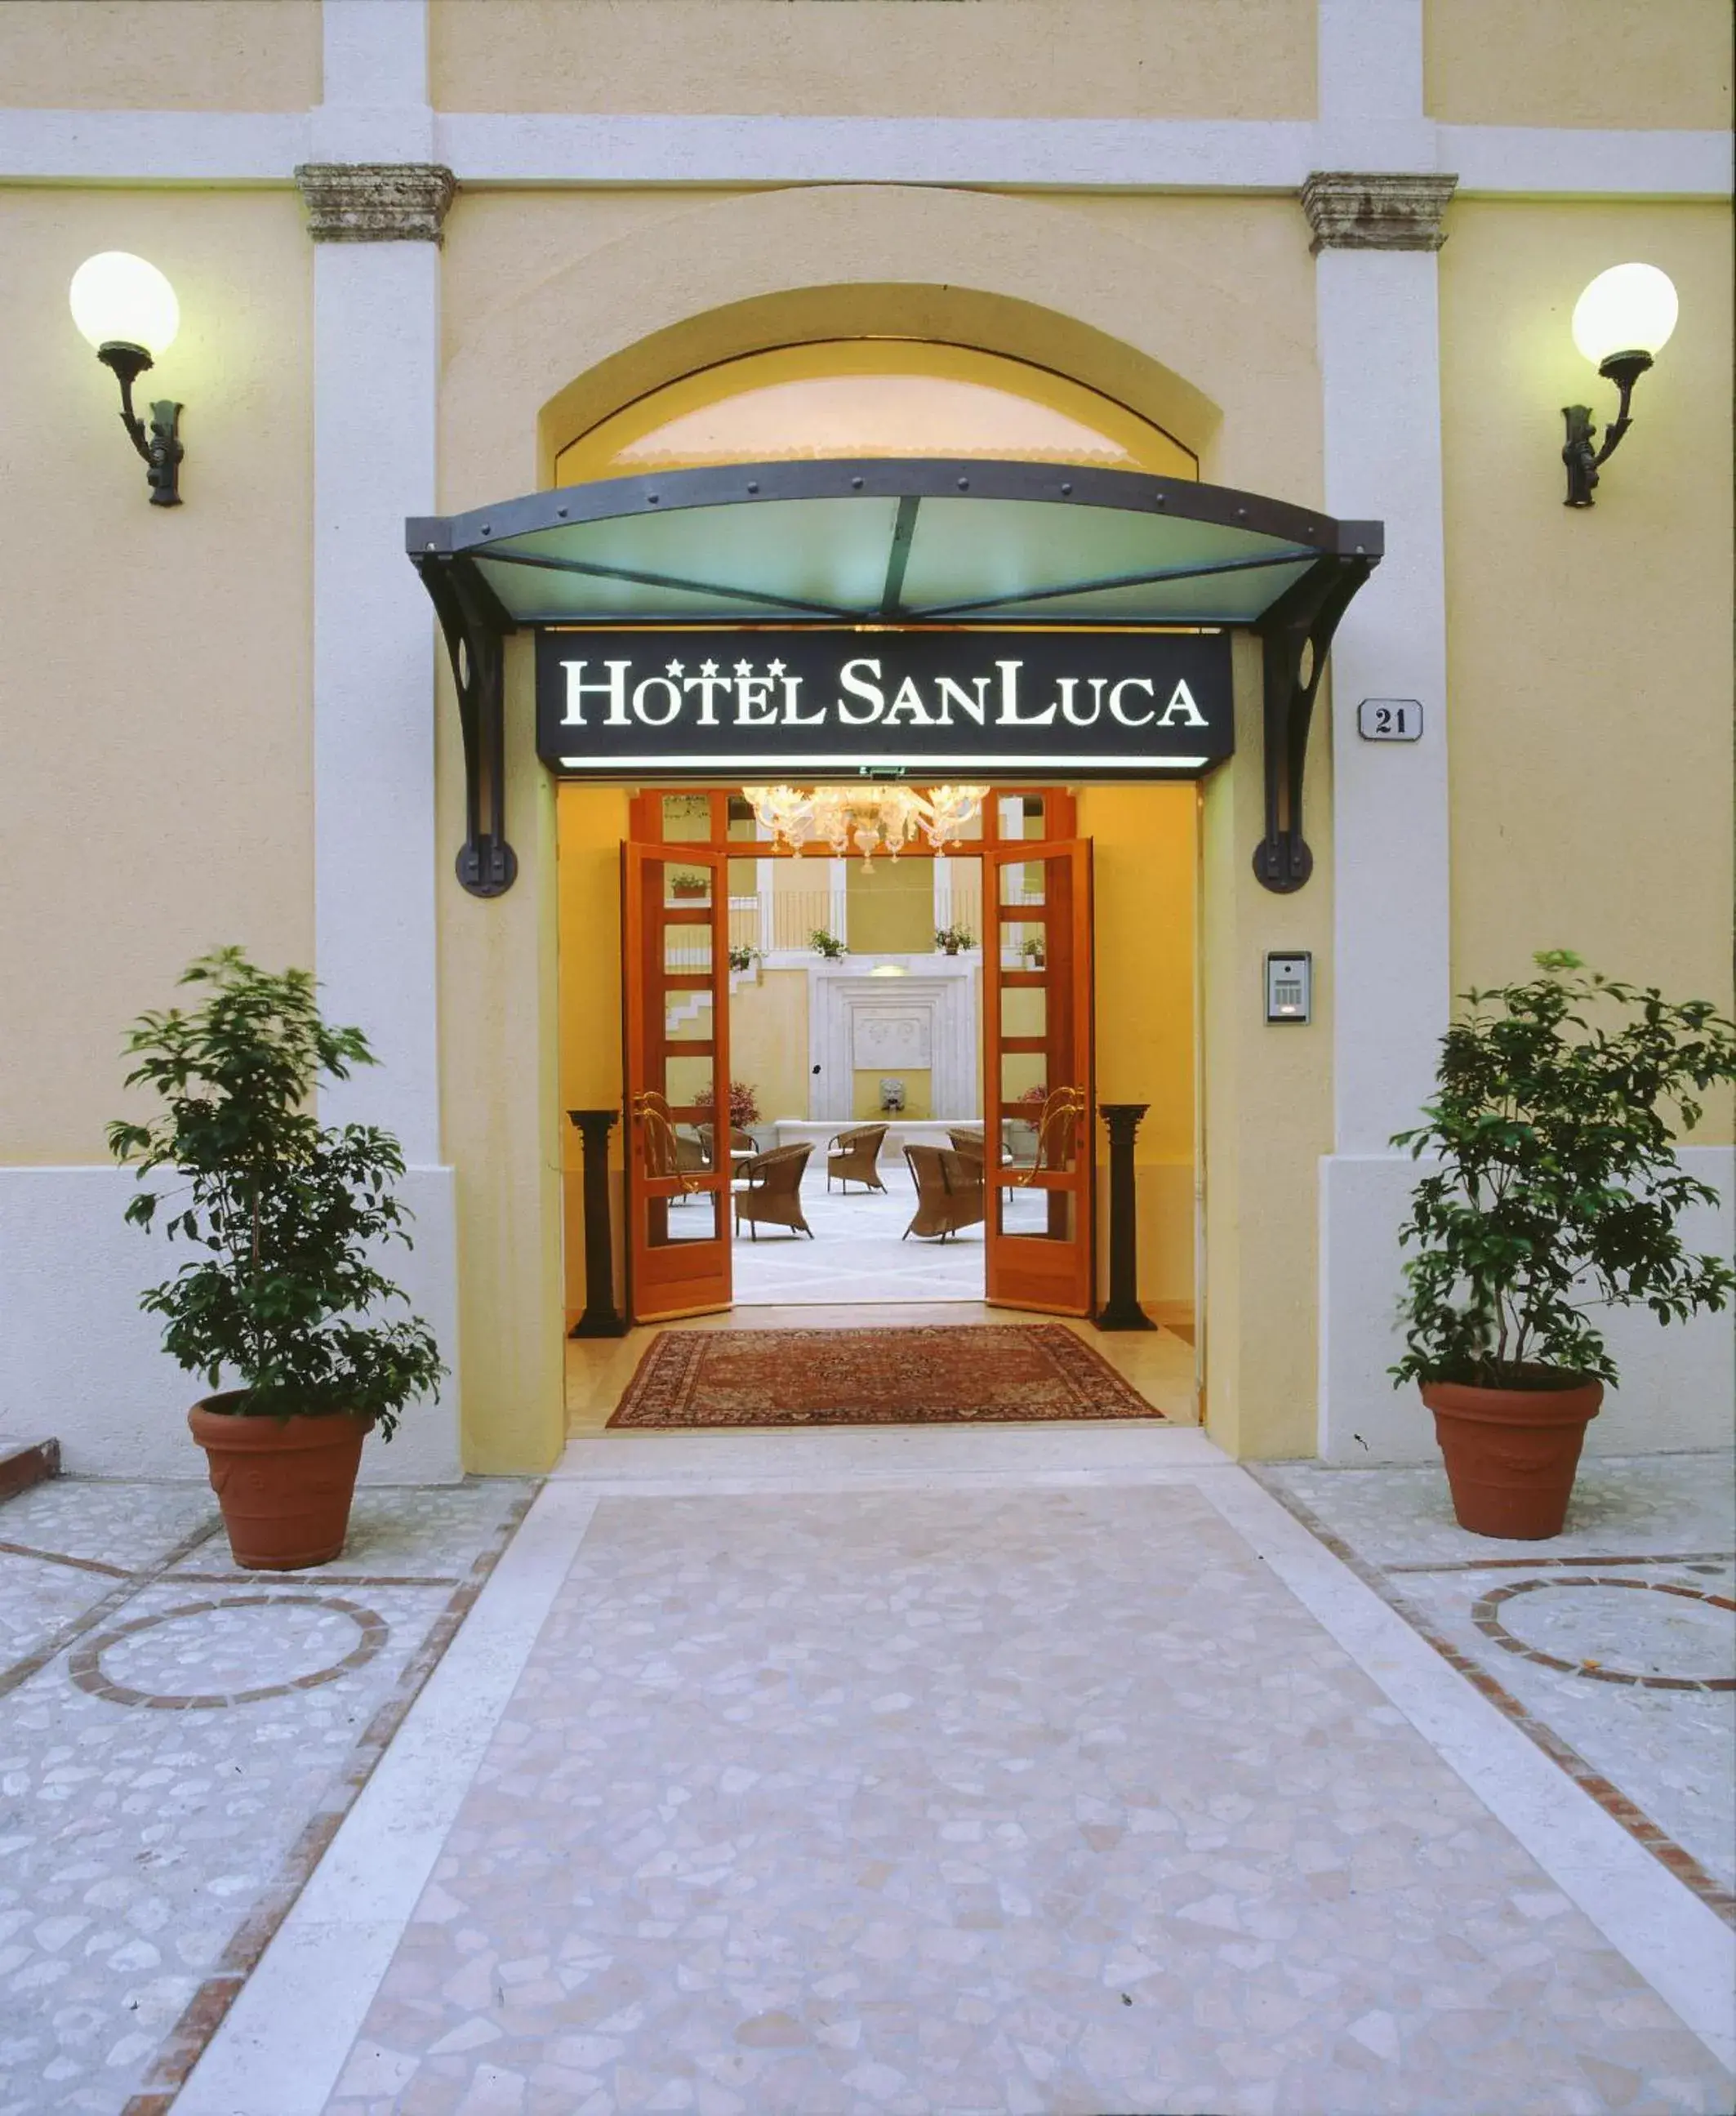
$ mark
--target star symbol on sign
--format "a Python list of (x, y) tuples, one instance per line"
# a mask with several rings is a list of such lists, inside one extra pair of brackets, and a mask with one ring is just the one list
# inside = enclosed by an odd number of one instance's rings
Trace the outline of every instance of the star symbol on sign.
[(734, 674), (739, 678), (746, 678), (751, 675), (751, 665), (745, 660), (742, 660), (734, 665)]
[(666, 674), (672, 678), (681, 678), (684, 674), (684, 665), (678, 661), (672, 660), (667, 665)]
[(784, 665), (781, 660), (775, 660), (768, 664), (768, 673), (774, 678), (781, 677), (784, 672)]
[(719, 674), (719, 665), (714, 660), (706, 660), (701, 665), (700, 674), (703, 678), (714, 678)]

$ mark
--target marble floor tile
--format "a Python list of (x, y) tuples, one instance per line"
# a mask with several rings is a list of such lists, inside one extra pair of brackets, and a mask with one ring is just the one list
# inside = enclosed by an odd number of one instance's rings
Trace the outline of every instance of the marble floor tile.
[(374, 1488), (357, 1495), (350, 1543), (336, 1565), (292, 1575), (237, 1574), (209, 1489), (59, 1480), (0, 1504), (0, 2116), (118, 2116), (135, 2094), (177, 2084), (317, 1858), (427, 1671), (427, 1666), (530, 1489), (505, 1482), (425, 1492)]
[(601, 1497), (347, 2059), (315, 2101), (342, 2116), (377, 2110), (735, 2110), (751, 2116), (825, 2111), (1255, 2112), (1295, 2116), (1359, 2109), (1486, 2116), (1728, 2109), (1732, 2079), (1208, 1499), (1189, 1483), (990, 1490), (931, 1488)]

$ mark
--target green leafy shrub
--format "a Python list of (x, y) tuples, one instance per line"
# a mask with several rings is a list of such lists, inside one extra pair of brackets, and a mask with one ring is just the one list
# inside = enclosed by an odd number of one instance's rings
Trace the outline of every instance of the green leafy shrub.
[(223, 948), (195, 961), (180, 982), (208, 988), (197, 1007), (144, 1014), (128, 1033), (126, 1047), (135, 1062), (126, 1084), (154, 1090), (163, 1113), (149, 1125), (120, 1120), (108, 1127), (109, 1150), (145, 1178), (167, 1172), (181, 1180), (169, 1189), (140, 1189), (127, 1205), (126, 1219), (145, 1230), (155, 1226), (206, 1252), (141, 1296), (141, 1306), (164, 1318), (164, 1348), (214, 1391), (227, 1379), (239, 1391), (223, 1408), (241, 1416), (353, 1414), (370, 1417), (388, 1440), (407, 1401), (434, 1392), (443, 1369), (431, 1332), (416, 1317), (370, 1320), (374, 1309), (408, 1299), (370, 1260), (382, 1241), (410, 1242), (407, 1211), (392, 1194), (405, 1166), (397, 1139), (375, 1126), (321, 1127), (310, 1105), (317, 1083), (375, 1062), (360, 1030), (322, 1022), (310, 972), (259, 970), (238, 948)]
[(1681, 1212), (1718, 1194), (1680, 1168), (1674, 1140), (1698, 1124), (1705, 1089), (1736, 1078), (1736, 1028), (1706, 1001), (1667, 1002), (1659, 992), (1587, 973), (1578, 955), (1556, 950), (1536, 956), (1540, 974), (1529, 982), (1463, 996), (1472, 1010), (1447, 1031), (1426, 1121), (1391, 1141), (1441, 1165), (1417, 1184), (1400, 1241), (1417, 1251), (1404, 1265), (1406, 1354), (1390, 1371), (1395, 1379), (1505, 1387), (1558, 1387), (1576, 1378), (1619, 1378), (1603, 1338), (1586, 1311), (1597, 1304), (1643, 1304), (1664, 1324), (1726, 1305), (1736, 1277), (1720, 1257), (1688, 1254), (1675, 1230)]
[(811, 930), (808, 945), (815, 952), (826, 959), (836, 960), (843, 959), (847, 950), (843, 940), (823, 927)]

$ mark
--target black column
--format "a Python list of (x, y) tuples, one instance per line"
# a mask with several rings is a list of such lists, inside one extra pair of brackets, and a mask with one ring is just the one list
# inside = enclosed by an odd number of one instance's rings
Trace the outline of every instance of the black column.
[(1098, 1106), (1108, 1127), (1109, 1140), (1109, 1295), (1107, 1302), (1094, 1319), (1098, 1328), (1107, 1330), (1155, 1330), (1157, 1327), (1138, 1304), (1137, 1291), (1137, 1236), (1134, 1144), (1137, 1126), (1150, 1105), (1102, 1103)]
[(585, 1235), (586, 1306), (569, 1335), (572, 1338), (616, 1337), (625, 1334), (629, 1326), (614, 1304), (609, 1157), (609, 1134), (619, 1117), (616, 1109), (569, 1110), (569, 1119), (581, 1133), (583, 1162), (583, 1216)]

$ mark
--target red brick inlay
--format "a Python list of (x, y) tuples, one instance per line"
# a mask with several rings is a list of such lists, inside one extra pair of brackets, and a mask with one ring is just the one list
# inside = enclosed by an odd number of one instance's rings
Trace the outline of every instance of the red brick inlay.
[[(71, 1655), (68, 1671), (73, 1682), (88, 1693), (118, 1704), (168, 1710), (217, 1709), (264, 1700), (322, 1686), (365, 1663), (378, 1654), (388, 1637), (388, 1626), (377, 1613), (336, 1595), (275, 1593), (209, 1599), (182, 1604), (168, 1611), (135, 1619), (85, 1642)], [(126, 1636), (181, 1618), (231, 1608), (264, 1605), (297, 1605), (341, 1611), (354, 1621), (362, 1635), (350, 1653), (328, 1667), (286, 1681), (237, 1692), (218, 1694), (158, 1694), (142, 1691), (112, 1681), (101, 1668), (101, 1654)]]
[(1507, 1630), (1497, 1612), (1502, 1603), (1518, 1595), (1543, 1589), (1593, 1586), (1656, 1593), (1696, 1601), (1736, 1612), (1736, 1600), (1684, 1586), (1628, 1579), (1564, 1574), (1555, 1578), (1519, 1580), (1492, 1589), (1476, 1603), (1471, 1615), (1477, 1629), (1505, 1649), (1538, 1664), (1588, 1680), (1665, 1690), (1736, 1691), (1736, 1677), (1667, 1677), (1614, 1670), (1589, 1660), (1569, 1661), (1527, 1644)]

